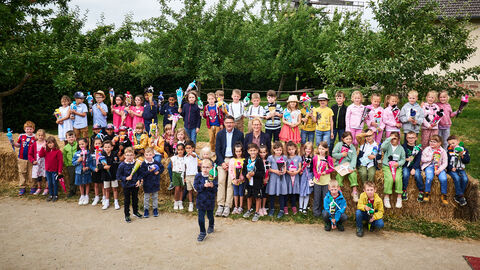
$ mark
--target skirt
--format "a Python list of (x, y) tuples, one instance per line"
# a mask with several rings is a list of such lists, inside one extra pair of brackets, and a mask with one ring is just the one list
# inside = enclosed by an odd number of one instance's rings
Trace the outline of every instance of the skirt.
[(291, 141), (292, 141), (297, 144), (301, 142), (301, 138), (299, 128), (298, 126), (294, 128), (292, 128), (287, 125), (283, 125), (280, 132), (279, 137), (279, 139), (286, 142)]
[(32, 178), (46, 177), (45, 170), (45, 159), (43, 158), (39, 158), (37, 161), (37, 165), (33, 165), (32, 170)]

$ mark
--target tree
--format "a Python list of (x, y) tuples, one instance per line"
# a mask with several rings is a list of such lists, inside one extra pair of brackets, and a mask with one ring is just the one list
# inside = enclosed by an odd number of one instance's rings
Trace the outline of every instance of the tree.
[[(366, 23), (345, 32), (342, 39), (337, 41), (338, 50), (325, 54), (324, 67), (317, 67), (318, 74), (326, 79), (329, 84), (338, 86), (359, 85), (369, 89), (373, 84), (381, 87), (383, 94), (394, 93), (400, 93), (403, 97), (410, 89), (415, 89), (423, 95), (430, 90), (440, 90), (449, 89), (452, 95), (458, 95), (467, 91), (456, 84), (471, 76), (477, 79), (480, 71), (479, 67), (458, 71), (448, 71), (450, 64), (464, 61), (476, 51), (469, 37), (470, 31), (467, 27), (467, 21), (444, 17), (439, 21), (440, 9), (435, 1), (430, 2), (423, 6), (419, 5), (418, 0), (385, 0), (377, 3), (371, 2), (370, 5), (379, 24), (379, 31), (373, 32)], [(441, 72), (432, 72), (433, 67), (439, 67)]]

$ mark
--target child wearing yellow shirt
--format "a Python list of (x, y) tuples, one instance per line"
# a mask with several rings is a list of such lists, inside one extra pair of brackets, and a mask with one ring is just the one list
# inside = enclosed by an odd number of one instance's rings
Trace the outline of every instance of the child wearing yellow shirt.
[(328, 94), (324, 91), (318, 96), (318, 100), (320, 107), (314, 109), (313, 118), (316, 124), (315, 136), (316, 138), (316, 145), (318, 146), (321, 141), (325, 141), (330, 147), (330, 140), (334, 138), (333, 135), (333, 112), (328, 106)]

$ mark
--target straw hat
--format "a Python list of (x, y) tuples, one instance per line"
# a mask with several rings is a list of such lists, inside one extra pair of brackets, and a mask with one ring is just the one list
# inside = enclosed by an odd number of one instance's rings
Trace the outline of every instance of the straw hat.
[(287, 101), (287, 103), (294, 102), (298, 103), (299, 102), (297, 96), (295, 95), (290, 95)]
[(104, 98), (106, 97), (103, 91), (101, 90), (99, 90), (93, 94), (95, 95), (93, 96), (100, 95)]
[(318, 99), (319, 101), (324, 100), (329, 100), (328, 95), (325, 91), (324, 89), (322, 93), (318, 95)]

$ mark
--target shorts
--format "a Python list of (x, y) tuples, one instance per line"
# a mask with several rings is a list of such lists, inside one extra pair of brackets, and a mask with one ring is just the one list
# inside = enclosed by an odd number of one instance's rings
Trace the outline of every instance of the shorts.
[(249, 198), (254, 198), (258, 199), (263, 198), (264, 191), (263, 188), (256, 188), (252, 186), (248, 185), (246, 185), (246, 197)]
[(83, 128), (77, 129), (78, 128), (73, 128), (73, 130), (77, 139), (83, 138), (87, 138), (88, 140), (88, 126)]
[(101, 176), (101, 172), (92, 172), (92, 183), (103, 183), (102, 177)]
[(185, 179), (187, 190), (188, 191), (194, 190), (193, 184), (194, 182), (195, 176), (193, 175), (187, 175)]
[(174, 187), (178, 186), (183, 187), (184, 185), (182, 176), (183, 172), (182, 173), (176, 172), (172, 172), (172, 184)]
[(103, 182), (104, 186), (104, 188), (108, 188), (112, 187), (113, 188), (117, 188), (118, 186), (118, 180), (113, 180), (111, 181), (105, 181)]

